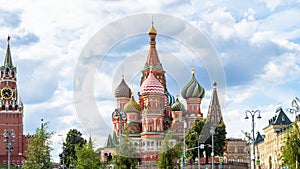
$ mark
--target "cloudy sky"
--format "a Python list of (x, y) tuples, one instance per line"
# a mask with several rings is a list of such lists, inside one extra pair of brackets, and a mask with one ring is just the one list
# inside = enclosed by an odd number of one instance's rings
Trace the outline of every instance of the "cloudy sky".
[(11, 50), (14, 64), (18, 70), (18, 83), (19, 93), (25, 105), (24, 116), (24, 133), (32, 133), (39, 126), (41, 117), (50, 122), (49, 129), (57, 133), (52, 139), (55, 150), (52, 154), (53, 160), (57, 161), (61, 138), (58, 134), (65, 136), (69, 129), (75, 128), (81, 131), (86, 137), (91, 134), (98, 146), (102, 146), (108, 133), (112, 131), (110, 117), (115, 107), (115, 99), (113, 93), (121, 78), (122, 67), (127, 82), (137, 94), (139, 87), (140, 71), (143, 67), (146, 59), (149, 40), (147, 34), (153, 16), (154, 24), (158, 32), (157, 41), (157, 47), (161, 61), (167, 74), (167, 81), (170, 92), (174, 95), (189, 81), (191, 68), (194, 64), (196, 77), (206, 91), (206, 95), (202, 102), (201, 108), (204, 115), (206, 115), (211, 95), (211, 84), (215, 79), (218, 83), (218, 87), (222, 104), (222, 111), (228, 134), (227, 137), (243, 137), (241, 130), (250, 131), (251, 122), (243, 119), (245, 110), (260, 110), (262, 119), (256, 121), (256, 131), (261, 130), (268, 125), (268, 119), (275, 115), (275, 110), (281, 106), (284, 110), (290, 107), (293, 98), (300, 95), (299, 89), (300, 71), (300, 48), (299, 44), (300, 40), (300, 0), (257, 0), (244, 2), (240, 1), (214, 0), (193, 1), (171, 0), (150, 2), (141, 0), (125, 1), (79, 1), (25, 1), (0, 1), (0, 55), (3, 61), (7, 44), (7, 35), (11, 35)]

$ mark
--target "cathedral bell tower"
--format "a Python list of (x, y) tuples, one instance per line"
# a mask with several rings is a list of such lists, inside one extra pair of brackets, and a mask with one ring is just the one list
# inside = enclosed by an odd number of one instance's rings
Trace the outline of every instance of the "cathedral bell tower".
[[(14, 131), (15, 137), (12, 139), (16, 141), (12, 145), (13, 149), (11, 151), (11, 163), (16, 165), (21, 164), (24, 159), (24, 153), (26, 148), (23, 143), (24, 142), (23, 131), (23, 104), (20, 100), (18, 96), (17, 83), (17, 69), (13, 64), (10, 49), (10, 37), (8, 36), (7, 42), (8, 42), (6, 54), (4, 59), (4, 63), (1, 67), (0, 72), (1, 72), (0, 79), (0, 130), (1, 134), (7, 130)], [(7, 163), (7, 149), (4, 147), (7, 147), (6, 143), (3, 142), (1, 137), (0, 148), (1, 146), (0, 153), (0, 163)]]

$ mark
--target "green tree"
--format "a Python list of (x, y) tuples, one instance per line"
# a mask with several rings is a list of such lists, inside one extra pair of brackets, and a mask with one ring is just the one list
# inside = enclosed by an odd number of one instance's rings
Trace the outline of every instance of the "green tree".
[(76, 153), (77, 161), (73, 162), (75, 163), (75, 168), (82, 169), (105, 169), (107, 164), (108, 163), (103, 163), (102, 164), (100, 154), (93, 150), (93, 143), (91, 139), (92, 138), (90, 138), (88, 143), (84, 144), (82, 148), (81, 148), (77, 146), (76, 149)]
[[(189, 157), (192, 159), (194, 159), (198, 157), (198, 149), (196, 148), (194, 147), (198, 147), (198, 140), (200, 137), (200, 143), (206, 145), (204, 150), (200, 150), (200, 156), (203, 157), (203, 153), (205, 150), (206, 156), (206, 162), (208, 162), (208, 158), (211, 153), (212, 138), (210, 133), (211, 127), (210, 121), (206, 119), (202, 119), (204, 120), (196, 120), (193, 127), (189, 130), (187, 135), (186, 136), (186, 142), (187, 148), (195, 148), (191, 150), (187, 151), (187, 157)], [(224, 151), (226, 137), (227, 131), (226, 133), (226, 128), (224, 123), (222, 123), (215, 126), (214, 143), (214, 152), (215, 156), (217, 155), (222, 156), (225, 150)]]
[(71, 162), (75, 162), (77, 161), (76, 152), (76, 145), (78, 148), (82, 148), (86, 143), (86, 140), (82, 137), (82, 133), (75, 129), (70, 129), (67, 135), (66, 140), (63, 144), (63, 152), (60, 154), (59, 154), (62, 164), (62, 154), (64, 154), (64, 158), (65, 166), (68, 167), (70, 166)]
[(177, 159), (179, 159), (181, 156), (182, 158), (182, 150), (183, 146), (182, 142), (177, 143), (173, 148), (173, 145), (169, 143), (172, 139), (172, 133), (169, 131), (166, 135), (164, 139), (162, 141), (162, 149), (159, 154), (157, 162), (158, 167), (161, 169), (168, 169), (175, 168)]
[(284, 144), (281, 148), (282, 152), (281, 158), (283, 162), (283, 166), (289, 168), (296, 168), (296, 164), (297, 162), (299, 167), (300, 163), (300, 130), (298, 125), (296, 124), (298, 123), (293, 123), (292, 126), (292, 128), (287, 131), (285, 138)]
[(52, 165), (50, 159), (50, 152), (52, 149), (50, 146), (50, 140), (49, 142), (50, 137), (54, 134), (53, 132), (49, 132), (46, 130), (48, 125), (48, 123), (42, 123), (41, 127), (36, 129), (36, 132), (33, 137), (29, 140), (28, 148), (25, 153), (26, 159), (25, 163), (23, 167), (23, 168), (28, 169), (36, 169), (34, 168), (45, 169), (52, 168)]
[(138, 158), (140, 157), (138, 153), (136, 148), (132, 146), (132, 144), (129, 139), (127, 135), (128, 133), (126, 128), (124, 132), (126, 136), (122, 136), (122, 140), (120, 145), (118, 149), (116, 150), (116, 154), (114, 157), (113, 163), (115, 168), (120, 169), (136, 169), (136, 167), (138, 163)]

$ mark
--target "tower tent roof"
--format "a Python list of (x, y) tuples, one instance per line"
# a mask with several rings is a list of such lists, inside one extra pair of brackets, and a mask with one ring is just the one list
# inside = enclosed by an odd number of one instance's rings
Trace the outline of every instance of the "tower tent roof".
[(215, 81), (213, 84), (213, 91), (211, 101), (208, 109), (208, 113), (207, 117), (210, 119), (213, 124), (217, 124), (216, 125), (221, 123), (222, 122), (223, 122), (222, 114), (221, 109), (218, 98), (216, 86), (217, 86), (217, 84)]
[(112, 148), (114, 145), (113, 144), (111, 135), (109, 134), (105, 144), (104, 147), (107, 148)]
[(10, 47), (10, 36), (8, 36), (7, 41), (8, 42), (7, 49), (4, 61), (4, 67), (12, 68), (13, 66), (11, 54)]

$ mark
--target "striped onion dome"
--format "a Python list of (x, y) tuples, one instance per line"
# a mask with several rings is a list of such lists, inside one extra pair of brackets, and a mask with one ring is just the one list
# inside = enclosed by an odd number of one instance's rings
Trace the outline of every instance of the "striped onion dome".
[(158, 94), (164, 94), (164, 88), (162, 84), (156, 79), (152, 72), (150, 72), (149, 76), (147, 78), (142, 84), (140, 89), (140, 93), (141, 95)]
[(168, 97), (168, 105), (171, 106), (175, 101), (175, 97), (168, 92), (168, 91), (167, 89), (166, 93)]
[(175, 100), (174, 105), (173, 103), (171, 107), (172, 111), (185, 111), (184, 105), (179, 101), (178, 97), (176, 97), (176, 102)]
[(134, 96), (132, 96), (129, 102), (125, 104), (124, 109), (124, 110), (126, 113), (131, 112), (140, 112), (141, 110), (140, 105), (135, 101)]
[(115, 96), (116, 98), (125, 97), (130, 98), (132, 93), (131, 90), (126, 83), (123, 77), (122, 80), (118, 87), (116, 88), (115, 92)]
[(205, 95), (205, 91), (203, 87), (199, 84), (194, 75), (194, 68), (192, 71), (192, 77), (190, 81), (186, 84), (182, 90), (181, 94), (184, 99), (191, 98), (203, 98)]

